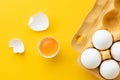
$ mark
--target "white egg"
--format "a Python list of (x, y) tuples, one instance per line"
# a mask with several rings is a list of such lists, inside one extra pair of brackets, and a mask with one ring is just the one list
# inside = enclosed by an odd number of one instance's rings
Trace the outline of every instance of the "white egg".
[(100, 74), (106, 79), (114, 79), (119, 75), (120, 69), (119, 65), (116, 61), (111, 59), (112, 60), (107, 60), (102, 63), (100, 67)]
[(103, 50), (107, 49), (111, 46), (113, 41), (111, 33), (106, 30), (99, 30), (95, 32), (92, 38), (92, 42), (95, 48), (100, 49), (98, 50)]
[(101, 61), (101, 56), (99, 51), (93, 48), (88, 48), (90, 49), (86, 49), (81, 55), (81, 62), (84, 67), (88, 69), (92, 69), (96, 68), (100, 65)]
[(112, 56), (115, 60), (120, 61), (120, 42), (116, 42), (112, 45), (111, 50), (111, 54)]

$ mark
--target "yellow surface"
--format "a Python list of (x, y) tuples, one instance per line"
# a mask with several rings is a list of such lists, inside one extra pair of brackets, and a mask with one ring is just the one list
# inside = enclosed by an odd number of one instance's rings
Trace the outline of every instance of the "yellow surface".
[[(92, 8), (95, 2), (95, 0), (0, 0), (0, 80), (96, 80), (96, 78), (82, 69), (77, 65), (76, 60), (79, 54), (74, 50), (72, 49), (71, 44), (71, 40), (74, 34), (79, 28), (85, 17)], [(56, 58), (50, 59), (48, 59), (42, 58), (39, 54), (37, 50), (37, 45), (39, 41), (40, 40), (46, 36), (52, 36), (56, 38), (60, 43), (61, 49), (59, 54)], [(28, 21), (30, 17), (40, 11), (41, 11), (48, 15), (50, 22), (50, 27), (47, 31), (41, 32), (35, 32), (28, 28)], [(13, 54), (13, 53), (12, 49), (8, 47), (9, 41), (9, 40), (13, 38), (19, 38), (24, 42), (25, 46), (25, 51), (24, 55), (19, 55)]]

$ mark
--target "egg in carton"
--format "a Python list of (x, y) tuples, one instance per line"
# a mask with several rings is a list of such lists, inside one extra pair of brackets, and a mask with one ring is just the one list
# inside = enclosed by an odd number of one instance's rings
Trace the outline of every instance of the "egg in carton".
[(102, 80), (109, 79), (120, 80), (120, 41), (119, 43), (120, 39), (120, 0), (96, 0), (95, 6), (94, 7), (88, 15), (84, 21), (81, 27), (80, 28), (74, 36), (72, 40), (72, 45), (74, 49), (80, 53), (80, 55), (78, 59), (78, 63), (83, 68), (93, 74), (97, 77)]

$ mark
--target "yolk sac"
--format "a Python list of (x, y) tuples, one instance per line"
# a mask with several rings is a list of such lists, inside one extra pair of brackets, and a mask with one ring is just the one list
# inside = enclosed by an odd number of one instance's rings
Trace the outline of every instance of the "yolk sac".
[(43, 39), (42, 39), (39, 44), (38, 47), (38, 51), (40, 52), (41, 56), (45, 57), (46, 58), (52, 58), (56, 56), (58, 54), (59, 50), (59, 45), (57, 41), (51, 37), (47, 37)]

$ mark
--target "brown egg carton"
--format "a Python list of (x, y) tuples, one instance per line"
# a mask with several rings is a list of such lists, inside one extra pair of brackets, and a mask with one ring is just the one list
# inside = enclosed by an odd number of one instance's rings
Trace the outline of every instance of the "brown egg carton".
[[(84, 21), (82, 25), (75, 35), (74, 36), (72, 40), (72, 44), (73, 48), (81, 54), (86, 48), (93, 47), (92, 42), (92, 37), (95, 31), (96, 31), (100, 29), (105, 29), (109, 31), (113, 36), (114, 43), (115, 42), (120, 40), (120, 0), (96, 0), (95, 6), (94, 7), (88, 15)], [(107, 59), (111, 59), (112, 58), (110, 54), (110, 50), (106, 50), (104, 51), (100, 51), (102, 56), (102, 59), (103, 61)], [(92, 73), (97, 77), (102, 80), (106, 80), (100, 75), (99, 71), (99, 67), (96, 69), (90, 70), (86, 69), (83, 67), (86, 70), (90, 71), (90, 73)], [(113, 80), (120, 80), (120, 75), (115, 79)], [(80, 60), (79, 63), (81, 66)]]

